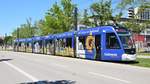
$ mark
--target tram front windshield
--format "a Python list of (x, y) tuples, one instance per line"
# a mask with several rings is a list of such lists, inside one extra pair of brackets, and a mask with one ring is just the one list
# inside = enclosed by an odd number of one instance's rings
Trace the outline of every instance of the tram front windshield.
[(121, 41), (123, 45), (124, 49), (128, 49), (135, 48), (135, 46), (132, 38), (131, 35), (119, 35)]

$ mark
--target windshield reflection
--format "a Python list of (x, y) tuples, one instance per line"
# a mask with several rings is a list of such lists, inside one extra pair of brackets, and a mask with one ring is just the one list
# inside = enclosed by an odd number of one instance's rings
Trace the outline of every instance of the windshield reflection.
[(119, 36), (124, 48), (124, 49), (128, 49), (135, 48), (133, 40), (131, 36)]

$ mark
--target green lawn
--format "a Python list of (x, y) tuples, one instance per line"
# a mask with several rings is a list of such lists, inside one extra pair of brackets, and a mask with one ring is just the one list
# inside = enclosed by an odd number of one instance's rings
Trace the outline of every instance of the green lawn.
[(146, 56), (150, 56), (150, 53), (137, 53), (137, 55)]
[(129, 63), (132, 65), (145, 67), (149, 67), (150, 69), (150, 59), (144, 58), (137, 58), (136, 62), (134, 63)]

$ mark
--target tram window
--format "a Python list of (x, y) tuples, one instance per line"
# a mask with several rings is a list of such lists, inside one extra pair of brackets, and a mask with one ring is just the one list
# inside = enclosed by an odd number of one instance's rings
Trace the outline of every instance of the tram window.
[(24, 46), (25, 44), (26, 43), (22, 43), (21, 46)]
[(17, 43), (14, 43), (14, 46), (17, 46)]
[(19, 43), (19, 46), (21, 46), (21, 43)]
[(29, 45), (27, 42), (26, 44), (27, 48)]
[(45, 43), (50, 46), (51, 45), (53, 44), (52, 40), (49, 40)]
[(106, 36), (106, 48), (109, 49), (120, 49), (120, 45), (116, 35), (114, 34), (116, 33), (107, 33)]
[(72, 38), (66, 38), (66, 47), (72, 47)]
[(84, 36), (80, 37), (79, 38), (79, 50), (85, 50), (85, 45), (86, 37), (82, 37)]
[(40, 48), (42, 48), (43, 44), (43, 42), (41, 41), (39, 41)]
[(60, 43), (62, 48), (65, 48), (66, 44), (66, 39), (61, 39), (61, 43)]
[(57, 46), (59, 48), (64, 48), (65, 46), (65, 42), (64, 41), (66, 40), (62, 39), (57, 39), (56, 47)]

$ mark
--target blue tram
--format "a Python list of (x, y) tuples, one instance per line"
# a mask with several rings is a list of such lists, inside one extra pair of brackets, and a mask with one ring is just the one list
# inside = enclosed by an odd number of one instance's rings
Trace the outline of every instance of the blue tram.
[(111, 26), (100, 26), (102, 27), (91, 28), (84, 30), (77, 31), (77, 38), (76, 43), (77, 49), (76, 47), (77, 57), (78, 57), (90, 59), (100, 60), (104, 60), (127, 61), (135, 60), (136, 58), (136, 53), (134, 43), (131, 37), (132, 37), (130, 31), (124, 28), (118, 28)]
[[(25, 42), (26, 46), (29, 46), (29, 43), (31, 43), (29, 49), (34, 49), (33, 51), (35, 52), (56, 55), (66, 56), (82, 58), (95, 60), (99, 60), (118, 61), (132, 61), (136, 60), (136, 54), (134, 42), (133, 43), (131, 32), (125, 28), (121, 27), (109, 26), (99, 26), (101, 27), (90, 28), (82, 30), (77, 31), (67, 32), (59, 34), (50, 35), (46, 36), (40, 36), (31, 38), (27, 38), (27, 39), (23, 41)], [(18, 46), (22, 39), (16, 39), (15, 44)], [(30, 39), (32, 39), (32, 41), (27, 41)], [(17, 47), (13, 47), (16, 48), (18, 48)]]

